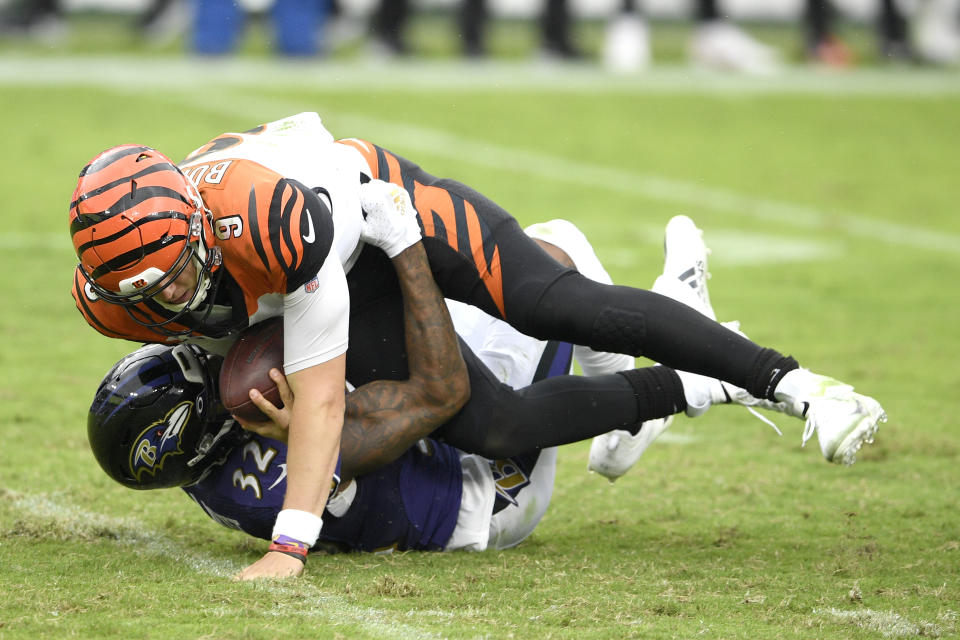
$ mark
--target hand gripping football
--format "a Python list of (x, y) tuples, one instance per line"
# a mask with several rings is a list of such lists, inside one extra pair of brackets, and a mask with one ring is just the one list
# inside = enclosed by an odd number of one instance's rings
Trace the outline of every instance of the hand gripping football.
[(283, 406), (277, 386), (269, 376), (269, 370), (274, 367), (283, 371), (283, 326), (282, 317), (275, 317), (253, 325), (243, 330), (237, 340), (230, 348), (223, 363), (219, 378), (221, 400), (225, 408), (236, 417), (253, 422), (263, 422), (269, 420), (249, 398), (249, 389), (256, 389), (278, 408)]

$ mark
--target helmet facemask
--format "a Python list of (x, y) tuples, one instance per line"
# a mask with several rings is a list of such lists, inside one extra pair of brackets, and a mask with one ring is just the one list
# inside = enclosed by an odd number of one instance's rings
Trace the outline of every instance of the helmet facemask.
[[(200, 320), (202, 324), (213, 310), (213, 301), (221, 279), (222, 271), (219, 267), (223, 261), (219, 247), (207, 247), (203, 239), (202, 213), (195, 213), (191, 220), (191, 238), (184, 241), (184, 246), (173, 266), (164, 272), (152, 267), (140, 274), (147, 283), (138, 289), (132, 286), (124, 287), (128, 291), (119, 293), (108, 290), (94, 281), (80, 265), (80, 271), (87, 279), (93, 293), (110, 303), (122, 306), (131, 318), (141, 325), (168, 336), (188, 335), (192, 330), (173, 331), (165, 327), (199, 309), (206, 300), (207, 306)], [(178, 304), (165, 303), (158, 295), (181, 276), (190, 264), (194, 266), (197, 276), (193, 292), (186, 302)], [(151, 299), (165, 309), (175, 312), (172, 316), (159, 320), (154, 320), (143, 310), (135, 307)], [(194, 239), (193, 229), (197, 229), (198, 239)]]

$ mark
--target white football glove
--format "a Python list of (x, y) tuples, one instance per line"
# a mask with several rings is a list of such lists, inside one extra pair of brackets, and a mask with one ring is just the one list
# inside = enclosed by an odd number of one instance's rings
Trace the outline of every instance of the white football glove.
[(391, 258), (421, 240), (421, 232), (416, 211), (413, 206), (408, 193), (401, 187), (385, 181), (374, 179), (360, 186), (359, 195), (360, 203), (366, 217), (361, 227), (361, 239), (380, 248)]

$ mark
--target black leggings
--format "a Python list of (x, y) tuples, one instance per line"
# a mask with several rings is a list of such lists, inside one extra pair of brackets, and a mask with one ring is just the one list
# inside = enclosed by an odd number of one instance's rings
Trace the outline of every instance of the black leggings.
[[(432, 435), (462, 450), (493, 459), (501, 459), (536, 449), (562, 445), (588, 439), (615, 429), (621, 429), (636, 433), (644, 421), (669, 416), (684, 410), (686, 406), (681, 382), (674, 371), (665, 367), (649, 367), (621, 373), (590, 377), (562, 375), (536, 380), (530, 386), (515, 390), (499, 381), (466, 346), (461, 345), (471, 384), (471, 399), (456, 416)], [(553, 343), (548, 343), (547, 354)]]
[[(547, 343), (530, 387), (515, 390), (498, 380), (461, 339), (461, 348), (471, 384), (471, 398), (459, 413), (432, 435), (462, 450), (498, 459), (545, 447), (556, 446), (587, 439), (614, 429), (637, 431), (643, 421), (670, 415), (684, 410), (686, 406), (681, 382), (674, 371), (666, 367), (651, 367), (610, 375), (588, 377), (550, 374), (569, 371), (572, 348), (569, 344)], [(406, 379), (408, 374), (403, 327), (403, 302), (393, 267), (382, 251), (367, 246), (348, 276), (351, 298), (350, 341), (346, 365), (347, 380), (356, 386), (378, 379)]]
[(644, 289), (597, 283), (556, 262), (525, 233), (513, 217), (487, 197), (461, 183), (432, 176), (413, 163), (368, 142), (375, 153), (367, 158), (375, 177), (402, 185), (410, 194), (420, 216), (426, 250), (437, 282), (445, 296), (474, 305), (504, 320), (522, 332), (544, 340), (558, 340), (615, 353), (643, 356), (672, 368), (716, 377), (743, 388), (758, 397), (773, 399), (773, 391), (783, 374), (797, 366), (796, 362), (771, 349), (765, 349), (681, 303)]

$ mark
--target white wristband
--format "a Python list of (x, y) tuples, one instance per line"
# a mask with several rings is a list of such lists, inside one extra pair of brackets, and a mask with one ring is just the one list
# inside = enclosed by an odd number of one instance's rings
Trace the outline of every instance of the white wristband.
[(322, 525), (322, 519), (313, 513), (294, 509), (282, 509), (278, 515), (272, 533), (272, 538), (276, 539), (278, 535), (284, 535), (306, 544), (310, 547), (314, 546), (319, 536)]

